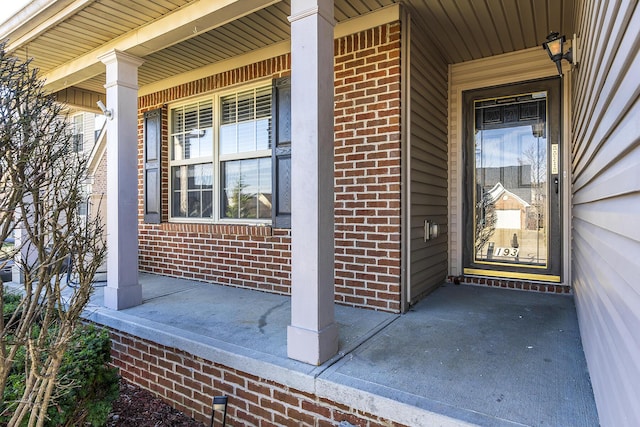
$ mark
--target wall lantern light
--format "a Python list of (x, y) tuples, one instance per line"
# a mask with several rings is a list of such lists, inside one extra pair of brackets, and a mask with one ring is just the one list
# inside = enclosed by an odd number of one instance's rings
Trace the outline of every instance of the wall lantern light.
[(113, 110), (111, 109), (107, 109), (104, 103), (100, 100), (98, 100), (97, 103), (98, 106), (104, 115), (110, 120), (114, 119), (113, 118)]
[(547, 36), (546, 41), (541, 45), (547, 52), (551, 60), (556, 64), (560, 77), (562, 77), (562, 71), (561, 60), (563, 59), (567, 60), (571, 64), (573, 64), (573, 57), (572, 48), (569, 48), (565, 54), (563, 51), (563, 45), (566, 40), (565, 35), (560, 36), (558, 32), (552, 32)]
[(439, 225), (437, 224), (433, 221), (428, 220), (424, 220), (424, 242), (435, 239), (439, 236)]

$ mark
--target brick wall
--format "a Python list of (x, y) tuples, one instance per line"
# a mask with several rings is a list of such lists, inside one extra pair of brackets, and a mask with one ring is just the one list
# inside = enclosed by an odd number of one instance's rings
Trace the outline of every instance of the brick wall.
[(92, 219), (99, 215), (102, 225), (106, 228), (107, 196), (106, 181), (107, 183), (107, 155), (105, 151), (96, 168), (93, 172), (93, 181), (91, 187), (90, 203), (89, 210)]
[(450, 276), (447, 277), (447, 281), (457, 285), (462, 284), (504, 288), (538, 292), (545, 293), (572, 294), (572, 290), (571, 286), (552, 283), (513, 279), (483, 277), (467, 276), (462, 275), (458, 276)]
[(92, 194), (106, 195), (107, 163), (107, 154), (105, 150), (93, 174), (94, 179), (92, 185)]
[(150, 391), (180, 411), (209, 425), (212, 396), (229, 395), (227, 418), (227, 425), (240, 426), (335, 426), (342, 420), (361, 427), (389, 427), (401, 425), (355, 409), (346, 404), (329, 400), (268, 380), (197, 357), (173, 348), (163, 346), (112, 330), (112, 361), (125, 379)]
[[(399, 312), (400, 305), (400, 24), (392, 23), (341, 38), (335, 42), (336, 61), (335, 66), (335, 149), (336, 301), (343, 304)], [(290, 292), (290, 231), (268, 227), (168, 223), (168, 140), (167, 103), (187, 97), (262, 78), (274, 78), (290, 74), (290, 54), (277, 57), (148, 95), (139, 99), (139, 165), (142, 166), (142, 118), (145, 111), (157, 108), (163, 108), (163, 139), (162, 224), (144, 224), (141, 197), (139, 210), (140, 226), (140, 270), (166, 275), (213, 282), (286, 294)], [(143, 181), (139, 174), (139, 194), (142, 195)]]
[(400, 23), (393, 23), (342, 38), (336, 41), (335, 76), (335, 173), (336, 213), (335, 217), (336, 235), (336, 300), (349, 305), (369, 307), (396, 312), (400, 310), (400, 275), (401, 164), (400, 101), (401, 97), (400, 66)]
[(140, 197), (143, 193), (142, 163), (143, 159), (143, 116), (146, 111), (162, 108), (162, 146), (161, 150), (162, 166), (162, 224), (144, 224), (142, 196), (139, 201), (139, 264), (140, 270), (169, 276), (262, 290), (282, 294), (290, 294), (290, 230), (261, 226), (217, 224), (169, 223), (169, 182), (168, 103), (187, 97), (214, 91), (233, 85), (248, 83), (257, 79), (281, 77), (290, 73), (290, 58), (288, 54), (263, 61), (148, 95), (139, 99), (138, 160), (140, 173), (138, 185)]
[(290, 230), (273, 229), (269, 227), (204, 224), (184, 224), (164, 223), (157, 226), (141, 223), (140, 232), (140, 266), (141, 270), (164, 275), (261, 290), (283, 294), (290, 294)]

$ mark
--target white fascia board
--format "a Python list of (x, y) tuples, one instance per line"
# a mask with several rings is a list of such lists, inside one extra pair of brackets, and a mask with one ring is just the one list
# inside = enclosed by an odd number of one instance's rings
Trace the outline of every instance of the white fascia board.
[(80, 82), (104, 72), (104, 66), (98, 58), (114, 50), (123, 51), (135, 56), (142, 57), (195, 36), (196, 34), (206, 32), (276, 3), (281, 0), (228, 0), (215, 2), (202, 0), (197, 0), (185, 6), (166, 16), (142, 26), (95, 49), (51, 71), (43, 76), (46, 82), (45, 89), (55, 91)]

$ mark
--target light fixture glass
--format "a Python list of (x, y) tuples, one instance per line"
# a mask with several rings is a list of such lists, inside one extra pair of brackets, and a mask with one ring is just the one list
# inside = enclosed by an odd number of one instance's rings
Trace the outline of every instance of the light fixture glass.
[(559, 38), (554, 40), (547, 43), (547, 47), (549, 52), (549, 54), (552, 58), (557, 55), (562, 53), (562, 39)]
[(566, 59), (570, 63), (572, 63), (571, 49), (566, 53), (563, 52), (563, 45), (566, 39), (564, 35), (560, 36), (558, 32), (552, 32), (547, 36), (546, 41), (541, 45), (547, 52), (551, 60), (556, 64), (558, 71), (559, 75), (562, 76), (562, 71), (561, 60)]

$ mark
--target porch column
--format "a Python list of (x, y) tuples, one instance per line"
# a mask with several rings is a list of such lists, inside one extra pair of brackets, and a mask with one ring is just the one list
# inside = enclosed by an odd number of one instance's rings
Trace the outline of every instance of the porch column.
[(334, 55), (333, 29), (334, 25), (334, 0), (292, 0), (291, 7), (292, 95), (292, 273), (291, 324), (288, 328), (288, 357), (314, 365), (320, 365), (338, 352), (338, 330), (334, 318), (334, 133), (334, 75), (333, 71)]
[(107, 225), (107, 284), (104, 294), (104, 303), (107, 308), (118, 310), (138, 305), (142, 303), (142, 291), (138, 279), (138, 173), (137, 168), (138, 154), (137, 150), (138, 92), (137, 78), (138, 68), (143, 62), (140, 58), (115, 50), (98, 58), (106, 65), (106, 108), (111, 111), (111, 118), (107, 120)]

